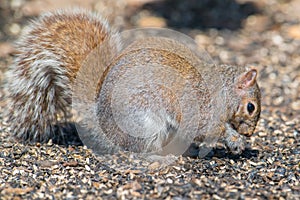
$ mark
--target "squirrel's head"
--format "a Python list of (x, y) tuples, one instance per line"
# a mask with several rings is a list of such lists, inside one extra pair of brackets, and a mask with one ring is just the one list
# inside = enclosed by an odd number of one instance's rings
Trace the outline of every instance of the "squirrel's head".
[(240, 102), (238, 102), (238, 106), (236, 111), (229, 122), (236, 131), (241, 134), (250, 137), (253, 133), (260, 115), (261, 109), (261, 93), (256, 81), (257, 74), (257, 70), (251, 67), (246, 69), (246, 71), (241, 74), (235, 81), (235, 87), (234, 89), (237, 95), (239, 96)]

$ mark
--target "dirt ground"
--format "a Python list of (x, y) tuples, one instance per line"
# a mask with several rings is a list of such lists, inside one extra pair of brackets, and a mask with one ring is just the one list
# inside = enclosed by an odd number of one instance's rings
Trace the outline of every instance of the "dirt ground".
[[(99, 1), (43, 0), (0, 0), (0, 88), (0, 199), (300, 199), (300, 55), (300, 0), (172, 0), (105, 0)], [(170, 28), (184, 33), (194, 38), (197, 43), (210, 54), (216, 64), (255, 65), (260, 70), (258, 79), (262, 94), (262, 113), (254, 135), (248, 139), (248, 149), (239, 156), (232, 155), (222, 148), (215, 149), (204, 158), (180, 157), (174, 164), (161, 168), (157, 162), (150, 162), (133, 157), (130, 153), (124, 152), (114, 155), (97, 156), (91, 150), (81, 146), (64, 147), (50, 143), (44, 144), (26, 145), (12, 142), (9, 138), (9, 124), (2, 114), (6, 110), (7, 102), (4, 96), (6, 92), (3, 86), (5, 82), (4, 74), (14, 57), (15, 50), (13, 44), (31, 19), (46, 11), (70, 6), (82, 7), (102, 13), (115, 26), (122, 30), (131, 28), (153, 26)]]

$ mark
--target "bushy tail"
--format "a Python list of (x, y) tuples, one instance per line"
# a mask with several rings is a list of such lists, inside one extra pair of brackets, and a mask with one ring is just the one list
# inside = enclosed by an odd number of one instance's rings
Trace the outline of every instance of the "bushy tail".
[(17, 43), (18, 54), (13, 64), (7, 74), (7, 88), (9, 93), (10, 105), (8, 112), (9, 123), (14, 137), (22, 141), (37, 142), (45, 142), (52, 138), (63, 137), (69, 140), (70, 136), (74, 136), (74, 126), (67, 124), (69, 117), (71, 106), (71, 85), (74, 80), (83, 60), (89, 52), (102, 43), (103, 40), (112, 32), (106, 20), (100, 16), (85, 10), (77, 9), (72, 10), (60, 10), (56, 12), (43, 14), (38, 20), (33, 21)]
[(51, 138), (54, 138), (58, 131), (56, 126), (59, 118), (64, 122), (68, 117), (68, 112), (71, 94), (70, 83), (66, 69), (61, 66), (60, 60), (57, 56), (50, 52), (45, 51), (37, 53), (38, 52), (32, 52), (32, 48), (24, 46), (20, 48), (22, 51), (16, 59), (7, 74), (7, 87), (9, 94), (10, 105), (7, 114), (12, 133), (14, 137), (20, 140), (30, 142), (45, 142)]

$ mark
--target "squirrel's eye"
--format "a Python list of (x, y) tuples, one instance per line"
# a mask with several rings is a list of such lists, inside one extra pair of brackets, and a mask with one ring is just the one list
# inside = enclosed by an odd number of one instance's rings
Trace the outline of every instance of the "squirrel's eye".
[(249, 102), (247, 105), (247, 110), (250, 115), (252, 114), (255, 109), (255, 108), (254, 104), (253, 104)]

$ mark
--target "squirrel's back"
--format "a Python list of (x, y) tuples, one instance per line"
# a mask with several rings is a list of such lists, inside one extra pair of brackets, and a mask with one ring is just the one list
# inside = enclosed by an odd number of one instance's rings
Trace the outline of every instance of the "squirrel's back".
[[(69, 111), (71, 100), (71, 84), (76, 76), (76, 74), (87, 54), (106, 39), (117, 35), (109, 26), (106, 20), (99, 15), (86, 11), (78, 9), (79, 10), (60, 11), (43, 15), (37, 20), (32, 23), (16, 44), (18, 52), (13, 64), (8, 72), (8, 81), (7, 86), (11, 103), (8, 113), (9, 121), (14, 137), (23, 141), (36, 142), (44, 142), (51, 138), (55, 138), (55, 134), (61, 134), (56, 125), (60, 121), (63, 123), (69, 116)], [(118, 41), (113, 41), (116, 45)]]

